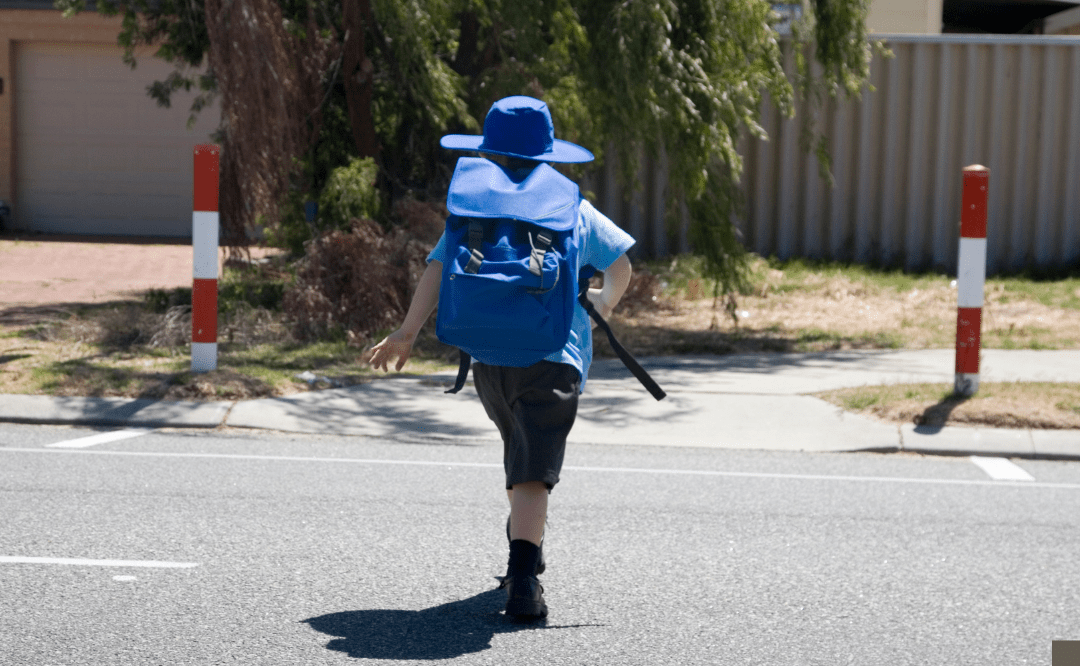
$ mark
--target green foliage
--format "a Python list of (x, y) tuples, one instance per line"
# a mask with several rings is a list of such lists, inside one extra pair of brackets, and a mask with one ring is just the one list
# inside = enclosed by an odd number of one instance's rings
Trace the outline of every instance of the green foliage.
[(192, 302), (192, 288), (186, 288), (162, 289), (156, 288), (152, 288), (145, 292), (143, 299), (145, 307), (151, 312), (158, 313), (164, 313), (173, 307), (182, 305), (185, 306), (190, 306)]
[(288, 279), (280, 275), (269, 277), (255, 267), (238, 269), (227, 268), (218, 284), (218, 308), (220, 313), (228, 314), (252, 307), (277, 312), (281, 311), (283, 298)]
[[(641, 156), (663, 157), (668, 170), (667, 208), (673, 218), (684, 209), (690, 214), (690, 238), (718, 292), (732, 293), (746, 286), (748, 259), (733, 224), (742, 211), (740, 137), (768, 138), (757, 120), (766, 100), (786, 115), (794, 115), (797, 99), (803, 99), (805, 148), (816, 153), (827, 171), (828, 151), (815, 132), (815, 113), (829, 97), (858, 95), (867, 82), (873, 46), (867, 39), (865, 20), (870, 0), (808, 0), (792, 42), (784, 46), (771, 26), (778, 19), (766, 0), (487, 0), (370, 0), (371, 20), (365, 20), (365, 55), (371, 66), (371, 112), (379, 146), (380, 187), (387, 202), (417, 189), (436, 199), (444, 190), (457, 155), (438, 147), (439, 136), (451, 132), (478, 132), (490, 103), (509, 94), (525, 94), (547, 100), (559, 137), (589, 147), (600, 159), (617, 160), (625, 183), (636, 183)], [(133, 0), (127, 3), (99, 0), (100, 11), (124, 14), (120, 41), (130, 57), (134, 44), (158, 43), (158, 55), (178, 66), (176, 74), (152, 86), (151, 94), (166, 104), (171, 91), (194, 88), (212, 95), (213, 73), (194, 75), (207, 49), (202, 0)], [(339, 57), (323, 76), (327, 94), (320, 112), (325, 125), (309, 155), (298, 155), (303, 180), (286, 203), (277, 241), (293, 246), (311, 233), (302, 224), (302, 200), (323, 190), (328, 175), (357, 154), (343, 139), (351, 131), (350, 110), (340, 89), (343, 75)], [(341, 0), (279, 0), (286, 21), (299, 24), (313, 16), (323, 33), (343, 41)], [(71, 14), (83, 8), (87, 0), (56, 0), (56, 6)], [(785, 54), (794, 51), (795, 71), (784, 71)], [(569, 166), (566, 172), (581, 177), (586, 166)]]
[[(218, 283), (218, 311), (226, 314), (245, 307), (254, 307), (274, 311), (280, 311), (287, 278), (282, 276), (269, 278), (262, 272), (254, 268), (248, 269), (237, 269), (227, 267)], [(169, 289), (148, 289), (143, 296), (143, 305), (150, 312), (161, 314), (176, 306), (192, 306), (192, 289), (184, 287)]]
[(382, 194), (377, 188), (378, 166), (372, 158), (352, 158), (348, 165), (337, 167), (331, 171), (322, 188), (317, 203), (317, 217), (309, 222), (304, 207), (306, 202), (302, 193), (296, 191), (282, 204), (279, 223), (267, 230), (267, 241), (272, 246), (288, 249), (293, 256), (301, 256), (304, 252), (304, 244), (320, 233), (331, 230), (349, 230), (352, 218), (380, 219), (382, 210)]
[(303, 183), (299, 183), (296, 189), (310, 191), (315, 198), (322, 190), (334, 169), (348, 164), (358, 156), (356, 143), (353, 139), (343, 85), (339, 78), (331, 82), (322, 111), (322, 121), (319, 134), (309, 153), (298, 160), (299, 171), (302, 175)]
[(272, 247), (287, 249), (292, 257), (298, 257), (304, 255), (304, 244), (314, 237), (314, 226), (306, 219), (303, 197), (296, 192), (285, 201), (280, 203), (279, 216), (276, 224), (265, 227), (265, 235), (267, 244)]
[(380, 211), (380, 194), (376, 187), (378, 167), (372, 158), (353, 159), (349, 165), (337, 168), (331, 174), (319, 197), (317, 222), (321, 228), (347, 230), (353, 218), (377, 219)]

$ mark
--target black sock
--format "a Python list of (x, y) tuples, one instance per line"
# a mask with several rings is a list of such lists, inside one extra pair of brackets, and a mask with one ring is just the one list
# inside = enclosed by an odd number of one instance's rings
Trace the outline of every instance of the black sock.
[(539, 563), (540, 547), (524, 539), (510, 541), (510, 552), (508, 573), (511, 577), (518, 576), (533, 576)]

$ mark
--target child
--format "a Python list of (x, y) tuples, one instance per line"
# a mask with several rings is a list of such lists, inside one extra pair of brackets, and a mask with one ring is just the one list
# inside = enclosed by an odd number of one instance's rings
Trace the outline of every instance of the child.
[[(583, 307), (575, 302), (570, 337), (564, 348), (529, 367), (521, 368), (473, 363), (474, 384), (486, 412), (498, 428), (503, 439), (507, 494), (511, 508), (507, 531), (510, 544), (508, 571), (502, 585), (507, 589), (506, 614), (525, 619), (546, 617), (547, 609), (537, 577), (545, 568), (541, 549), (550, 491), (559, 480), (566, 440), (576, 416), (578, 396), (584, 386), (592, 356), (591, 323)], [(542, 162), (577, 163), (594, 160), (592, 153), (575, 144), (555, 139), (550, 113), (543, 101), (516, 95), (496, 102), (487, 115), (482, 136), (447, 135), (440, 142), (444, 148), (476, 151), (499, 163), (512, 181), (520, 183)], [(589, 290), (588, 297), (603, 318), (609, 316), (630, 282), (631, 266), (625, 253), (634, 243), (633, 239), (583, 199), (578, 205), (579, 266), (591, 265), (604, 274), (603, 288)], [(444, 262), (448, 260), (445, 233), (428, 258), (428, 265), (420, 280), (402, 326), (372, 348), (367, 362), (385, 371), (393, 358), (399, 371), (407, 361), (418, 332), (437, 305)]]

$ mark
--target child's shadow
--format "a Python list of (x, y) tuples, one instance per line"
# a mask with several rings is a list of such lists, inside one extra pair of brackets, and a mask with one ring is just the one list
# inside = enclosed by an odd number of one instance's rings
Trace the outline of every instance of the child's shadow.
[(469, 598), (418, 611), (392, 610), (369, 610), (334, 613), (305, 620), (316, 631), (338, 637), (327, 644), (328, 649), (343, 652), (355, 658), (411, 660), (449, 659), (488, 649), (495, 634), (527, 629), (548, 628), (545, 620), (528, 623), (519, 623), (500, 612), (505, 604), (506, 594), (504, 590), (494, 589)]

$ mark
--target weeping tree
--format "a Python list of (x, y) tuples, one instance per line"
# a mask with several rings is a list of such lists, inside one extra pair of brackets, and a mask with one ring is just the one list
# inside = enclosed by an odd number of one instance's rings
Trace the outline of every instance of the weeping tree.
[[(438, 148), (438, 137), (449, 132), (478, 132), (490, 103), (509, 94), (527, 94), (548, 101), (560, 137), (590, 147), (601, 160), (616, 160), (626, 184), (634, 185), (641, 155), (665, 156), (669, 170), (667, 211), (689, 211), (691, 246), (704, 257), (719, 294), (737, 289), (745, 279), (747, 260), (733, 221), (740, 212), (742, 160), (735, 146), (744, 134), (768, 139), (757, 119), (766, 100), (790, 117), (801, 97), (809, 110), (832, 96), (857, 96), (868, 80), (871, 49), (864, 26), (869, 0), (804, 0), (792, 40), (795, 68), (785, 72), (783, 47), (773, 26), (778, 17), (763, 0), (176, 0), (96, 0), (99, 13), (123, 15), (119, 41), (132, 64), (137, 47), (151, 44), (177, 71), (147, 89), (164, 106), (176, 90), (197, 91), (192, 112), (199, 112), (215, 95), (221, 99), (224, 154), (222, 197), (229, 242), (241, 242), (245, 228), (257, 221), (282, 224), (281, 203), (289, 192), (317, 192), (333, 169), (357, 157), (372, 157), (379, 166), (378, 188), (387, 200), (418, 193), (434, 198), (444, 194), (455, 156)], [(804, 122), (806, 143), (827, 165), (827, 154), (809, 113)], [(86, 0), (55, 0), (69, 14), (85, 9)]]

